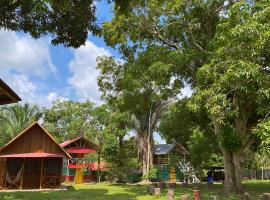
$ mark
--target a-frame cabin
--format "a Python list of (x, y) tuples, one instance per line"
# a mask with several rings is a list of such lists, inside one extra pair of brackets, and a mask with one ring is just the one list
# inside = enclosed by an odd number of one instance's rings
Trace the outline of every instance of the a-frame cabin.
[(71, 140), (67, 140), (59, 145), (64, 148), (72, 157), (73, 158), (69, 159), (67, 163), (64, 163), (63, 174), (63, 178), (65, 182), (69, 182), (80, 183), (90, 182), (93, 178), (92, 174), (93, 168), (93, 161), (86, 158), (85, 155), (91, 153), (96, 153), (99, 148), (98, 146), (89, 140), (84, 137), (81, 136)]
[(63, 159), (69, 159), (70, 156), (54, 139), (42, 126), (35, 122), (19, 134), (7, 144), (0, 149), (0, 188), (5, 189), (32, 189), (55, 188), (59, 188), (61, 185)]

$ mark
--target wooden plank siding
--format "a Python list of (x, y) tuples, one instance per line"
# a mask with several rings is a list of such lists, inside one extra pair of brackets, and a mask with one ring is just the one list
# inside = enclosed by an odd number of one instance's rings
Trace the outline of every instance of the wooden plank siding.
[(44, 153), (57, 153), (62, 154), (64, 155), (62, 150), (60, 149), (58, 145), (53, 142), (47, 135), (43, 133), (44, 131), (38, 126), (33, 126), (33, 127), (20, 137), (15, 142), (11, 144), (0, 152), (0, 155), (10, 154), (23, 153), (31, 153), (35, 152)]
[(0, 156), (10, 155), (14, 154), (35, 153), (43, 153), (54, 154), (63, 155), (63, 157), (67, 158), (71, 158), (69, 154), (61, 147), (45, 129), (36, 122), (34, 123), (19, 134), (12, 140), (7, 144), (0, 149)]

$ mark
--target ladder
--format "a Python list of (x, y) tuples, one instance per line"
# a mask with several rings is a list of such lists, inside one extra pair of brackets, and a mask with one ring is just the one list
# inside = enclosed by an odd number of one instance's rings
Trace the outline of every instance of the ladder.
[(183, 159), (179, 161), (179, 170), (183, 173), (184, 177), (184, 183), (198, 183), (201, 181), (197, 178), (196, 173), (196, 171), (190, 163), (185, 161), (184, 159)]

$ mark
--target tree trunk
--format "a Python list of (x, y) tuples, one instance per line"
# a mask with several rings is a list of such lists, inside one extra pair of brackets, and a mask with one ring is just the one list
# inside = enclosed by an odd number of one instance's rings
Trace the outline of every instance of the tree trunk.
[(147, 179), (148, 172), (149, 170), (148, 166), (150, 166), (151, 168), (153, 161), (153, 137), (151, 133), (150, 138), (150, 151), (148, 151), (148, 130), (145, 130), (137, 134), (138, 150), (138, 154), (139, 162), (141, 163), (141, 167), (144, 179)]
[[(238, 151), (235, 151), (235, 152), (227, 150), (221, 146), (220, 147), (223, 154), (224, 162), (224, 166), (225, 172), (224, 170), (225, 177), (224, 188), (224, 192), (228, 194), (234, 193), (239, 194), (239, 193), (243, 193), (244, 191), (242, 183), (242, 165), (244, 161), (245, 149), (245, 147), (239, 147)], [(236, 123), (236, 131), (238, 135), (245, 135), (246, 133), (246, 125), (247, 123), (245, 119), (241, 118), (237, 118)], [(221, 125), (213, 120), (214, 122), (214, 127), (215, 135), (220, 135), (221, 127), (222, 129)]]
[(236, 152), (232, 152), (224, 150), (223, 150), (225, 174), (225, 178), (224, 189), (225, 193), (229, 194), (234, 193), (243, 193), (242, 176), (242, 169), (241, 165), (242, 161), (242, 156), (240, 153)]
[(98, 170), (97, 168), (98, 172), (97, 176), (98, 180), (98, 183), (100, 183), (101, 179), (101, 165), (100, 167), (101, 159), (101, 152), (99, 152), (98, 155)]

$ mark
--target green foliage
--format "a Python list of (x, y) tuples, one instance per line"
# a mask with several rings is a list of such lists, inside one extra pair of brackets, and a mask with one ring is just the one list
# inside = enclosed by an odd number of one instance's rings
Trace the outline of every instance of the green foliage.
[(120, 148), (117, 148), (117, 146), (107, 146), (104, 151), (104, 156), (105, 160), (109, 162), (107, 180), (111, 181), (112, 182), (130, 182), (135, 180), (132, 180), (132, 176), (137, 175), (140, 167), (137, 156), (136, 151), (136, 146), (134, 142), (135, 142), (133, 138), (129, 139), (131, 140), (125, 140)]
[(220, 137), (221, 137), (220, 141), (222, 145), (226, 150), (230, 151), (235, 152), (242, 148), (243, 144), (243, 138), (239, 135), (236, 132), (233, 128), (226, 126), (228, 127), (223, 127)]
[(26, 33), (30, 33), (32, 37), (37, 38), (41, 37), (42, 35), (49, 34), (52, 36), (52, 44), (56, 45), (59, 44), (63, 44), (68, 47), (74, 47), (76, 48), (84, 44), (87, 38), (89, 31), (95, 35), (98, 34), (99, 30), (96, 20), (95, 12), (96, 10), (93, 0), (63, 0), (59, 1), (51, 0), (41, 0), (43, 1), (31, 0), (23, 1), (17, 0), (13, 1), (9, 0), (4, 0), (0, 2), (0, 11), (1, 15), (0, 22), (0, 27), (6, 29), (17, 31), (22, 31)]
[(253, 133), (260, 139), (260, 148), (262, 152), (270, 152), (270, 118), (267, 118), (267, 119), (259, 123), (257, 127), (253, 129)]
[[(219, 24), (215, 38), (211, 43), (214, 51), (211, 55), (209, 64), (203, 65), (198, 72), (198, 79), (197, 96), (205, 103), (205, 107), (214, 120), (222, 125), (222, 131), (221, 142), (225, 148), (235, 152), (248, 147), (249, 145), (258, 138), (250, 131), (267, 115), (269, 108), (269, 70), (267, 69), (269, 65), (269, 30), (270, 26), (267, 20), (269, 17), (269, 4), (263, 1), (250, 4), (244, 1), (234, 4), (228, 14), (228, 18), (224, 20)], [(260, 125), (263, 130), (263, 125)]]
[(54, 134), (58, 141), (62, 142), (69, 139), (84, 135), (87, 135), (91, 133), (93, 128), (91, 118), (94, 104), (88, 101), (83, 103), (68, 101), (56, 100), (51, 108), (44, 108), (44, 115), (45, 125), (48, 130), (53, 134)]
[(154, 167), (151, 167), (147, 174), (143, 175), (143, 180), (156, 180), (157, 178), (157, 176), (158, 168)]
[(28, 126), (34, 122), (39, 120), (42, 116), (42, 113), (37, 105), (32, 105), (25, 103), (27, 104), (16, 104), (8, 106), (5, 106), (1, 107), (0, 114), (1, 127), (0, 128), (0, 134), (1, 138), (0, 145), (1, 146), (7, 143), (24, 129)]
[(189, 139), (188, 144), (188, 149), (190, 153), (190, 157), (192, 165), (198, 169), (203, 169), (207, 168), (211, 166), (221, 166), (223, 165), (223, 161), (220, 150), (219, 150), (216, 138), (212, 134), (207, 134), (198, 128), (194, 128), (192, 134)]

